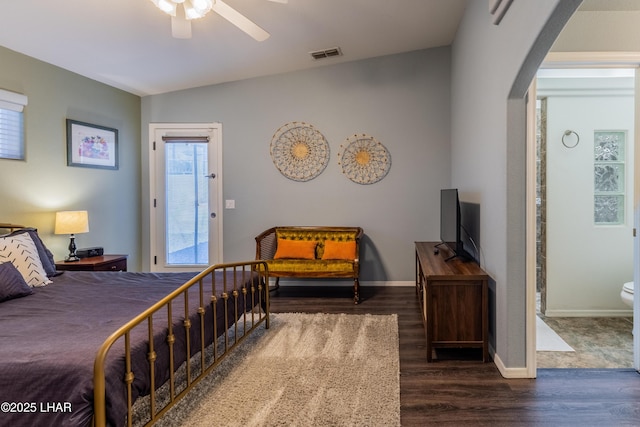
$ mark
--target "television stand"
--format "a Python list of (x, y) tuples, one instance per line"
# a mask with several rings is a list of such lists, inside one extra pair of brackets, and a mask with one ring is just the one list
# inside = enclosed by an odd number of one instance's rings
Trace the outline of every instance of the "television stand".
[(488, 284), (489, 276), (474, 262), (458, 257), (447, 259), (452, 253), (447, 246), (437, 248), (439, 242), (415, 242), (416, 256), (416, 291), (424, 324), (427, 347), (427, 361), (432, 362), (434, 348), (482, 348), (482, 358), (485, 362), (489, 360), (488, 343)]

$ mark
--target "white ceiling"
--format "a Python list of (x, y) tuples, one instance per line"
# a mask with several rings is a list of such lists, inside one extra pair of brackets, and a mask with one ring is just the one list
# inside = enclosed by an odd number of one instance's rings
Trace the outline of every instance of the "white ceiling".
[[(170, 18), (147, 0), (3, 0), (0, 18), (0, 45), (82, 75), (141, 96), (149, 95), (373, 57), (451, 44), (468, 0), (289, 0), (288, 4), (280, 4), (264, 0), (225, 0), (229, 4), (269, 32), (272, 36), (264, 42), (257, 42), (215, 13), (193, 23), (193, 37), (187, 40), (171, 38)], [(340, 46), (344, 56), (314, 61), (308, 52)]]

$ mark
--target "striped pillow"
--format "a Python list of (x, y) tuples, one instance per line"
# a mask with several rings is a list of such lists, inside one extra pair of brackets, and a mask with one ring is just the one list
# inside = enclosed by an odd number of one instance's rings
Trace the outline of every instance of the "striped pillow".
[(41, 261), (35, 244), (29, 234), (25, 233), (24, 234), (4, 236), (0, 238), (0, 262), (9, 262), (13, 264), (20, 273), (28, 285), (32, 287), (44, 286), (52, 282), (48, 278)]

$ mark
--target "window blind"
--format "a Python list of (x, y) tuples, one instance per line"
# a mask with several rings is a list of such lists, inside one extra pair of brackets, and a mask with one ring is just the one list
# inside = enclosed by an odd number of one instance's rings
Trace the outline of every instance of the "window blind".
[(174, 142), (187, 143), (192, 142), (196, 143), (209, 142), (209, 136), (162, 136), (162, 140), (169, 143)]
[(0, 158), (15, 159), (24, 159), (24, 125), (23, 110), (28, 101), (27, 97), (24, 95), (0, 89)]
[(13, 159), (24, 159), (24, 126), (23, 113), (21, 112), (0, 108), (0, 158)]

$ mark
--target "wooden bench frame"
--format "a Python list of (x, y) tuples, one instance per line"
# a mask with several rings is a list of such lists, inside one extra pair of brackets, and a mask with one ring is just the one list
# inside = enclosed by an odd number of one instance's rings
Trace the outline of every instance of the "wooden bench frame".
[[(277, 244), (276, 231), (280, 230), (289, 231), (307, 231), (312, 234), (315, 233), (343, 233), (352, 231), (356, 233), (356, 257), (353, 261), (353, 269), (348, 270), (306, 271), (282, 271), (272, 270), (269, 265), (269, 275), (276, 278), (275, 287), (270, 290), (275, 290), (279, 288), (279, 277), (304, 278), (350, 278), (354, 280), (353, 291), (355, 305), (360, 302), (359, 269), (359, 257), (360, 241), (363, 234), (362, 228), (358, 227), (316, 226), (277, 226), (266, 230), (256, 237), (256, 260), (268, 261), (273, 260), (277, 249)], [(317, 260), (308, 260), (312, 262)]]

